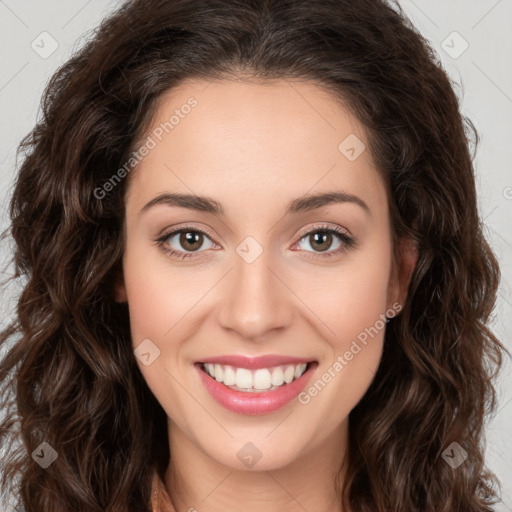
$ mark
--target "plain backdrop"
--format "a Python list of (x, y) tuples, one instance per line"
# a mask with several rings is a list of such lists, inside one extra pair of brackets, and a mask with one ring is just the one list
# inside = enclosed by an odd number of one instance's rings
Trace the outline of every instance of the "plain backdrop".
[[(453, 86), (462, 103), (462, 112), (474, 122), (481, 138), (475, 162), (481, 219), (485, 224), (488, 237), (501, 263), (502, 277), (492, 328), (511, 351), (512, 315), (512, 170), (512, 30), (512, 0), (401, 0), (402, 7), (418, 29), (430, 42), (453, 81)], [(2, 130), (0, 140), (0, 230), (7, 226), (7, 206), (16, 169), (16, 148), (21, 139), (33, 126), (38, 115), (39, 102), (45, 85), (53, 73), (80, 45), (87, 32), (95, 28), (102, 18), (119, 5), (119, 1), (95, 0), (23, 0), (0, 0), (0, 115)], [(496, 511), (512, 511), (512, 375), (510, 362), (507, 357), (498, 381), (499, 401), (496, 416), (489, 421), (486, 431), (486, 460), (489, 467), (496, 472), (502, 483), (502, 502)], [(0, 326), (4, 326), (12, 314), (17, 291), (12, 285), (0, 297)], [(4, 243), (0, 249), (0, 262), (2, 271), (11, 254), (10, 243)]]

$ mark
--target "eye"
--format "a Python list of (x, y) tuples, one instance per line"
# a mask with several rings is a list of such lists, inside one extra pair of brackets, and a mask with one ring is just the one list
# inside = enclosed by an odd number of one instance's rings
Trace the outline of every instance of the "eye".
[[(337, 255), (355, 245), (355, 239), (347, 234), (344, 230), (338, 227), (318, 226), (304, 234), (296, 245), (303, 249), (300, 244), (304, 245), (304, 242), (311, 247), (314, 251), (305, 251), (317, 253), (314, 257), (327, 258)], [(332, 245), (334, 241), (337, 246), (335, 250), (329, 251), (328, 250)], [(319, 253), (326, 253), (324, 254), (317, 254)]]
[[(204, 252), (199, 250), (203, 247), (205, 241), (209, 240), (212, 245), (206, 247), (207, 249), (212, 247), (213, 243), (206, 232), (198, 228), (186, 227), (182, 227), (166, 233), (156, 240), (157, 244), (171, 257), (176, 257), (181, 260), (192, 257), (195, 257), (193, 253), (200, 252)], [(180, 247), (174, 247), (170, 244), (173, 242)]]
[[(346, 231), (339, 227), (334, 227), (322, 225), (315, 228), (303, 234), (297, 243), (292, 247), (299, 246), (299, 249), (314, 253), (313, 258), (328, 258), (339, 254), (347, 250), (355, 245), (356, 241), (354, 237), (348, 235)], [(209, 233), (198, 228), (185, 226), (165, 233), (155, 241), (169, 257), (183, 260), (187, 258), (195, 258), (201, 256), (194, 254), (204, 252), (205, 251), (200, 249), (209, 249), (216, 245), (211, 239)], [(334, 241), (337, 246), (334, 250), (328, 250), (332, 245)], [(304, 249), (304, 243), (310, 246), (313, 250)], [(205, 241), (209, 241), (210, 245), (205, 246)]]

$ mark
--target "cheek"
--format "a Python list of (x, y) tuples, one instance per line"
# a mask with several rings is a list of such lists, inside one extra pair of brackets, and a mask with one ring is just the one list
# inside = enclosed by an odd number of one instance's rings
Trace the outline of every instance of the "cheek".
[(320, 329), (322, 333), (334, 348), (341, 350), (362, 332), (371, 328), (376, 324), (382, 331), (382, 320), (388, 308), (388, 290), (391, 260), (383, 246), (379, 257), (377, 252), (355, 253), (335, 269), (325, 272), (317, 272), (308, 279), (297, 280), (298, 285), (293, 289), (304, 301), (314, 314), (311, 318)]
[(209, 282), (207, 274), (180, 269), (175, 265), (168, 262), (152, 248), (140, 251), (136, 248), (126, 254), (124, 262), (124, 276), (128, 299), (132, 337), (135, 346), (143, 339), (147, 338), (157, 340), (159, 344), (165, 341), (166, 345), (176, 338), (176, 333), (186, 325), (187, 315), (192, 310), (201, 309), (196, 307), (213, 283)]
[(165, 259), (148, 257), (149, 250), (139, 250), (135, 248), (126, 253), (124, 264), (124, 278), (128, 298), (132, 344), (134, 349), (145, 340), (150, 340), (158, 351), (158, 356), (147, 366), (137, 359), (137, 364), (148, 386), (169, 417), (188, 417), (185, 413), (191, 402), (189, 396), (180, 384), (181, 366), (186, 365), (186, 361), (179, 358), (183, 356), (182, 341), (188, 339), (195, 324), (189, 320), (196, 317), (201, 310), (201, 299), (212, 285), (205, 281), (205, 275), (201, 277), (192, 272), (183, 272), (176, 268), (172, 269)]
[[(314, 292), (310, 290), (309, 298), (319, 317), (316, 323), (324, 334), (327, 350), (315, 377), (299, 396), (299, 403), (305, 405), (311, 416), (326, 418), (322, 428), (326, 431), (332, 431), (343, 421), (362, 398), (373, 380), (381, 360), (386, 323), (388, 272), (389, 261), (384, 258), (379, 262), (362, 261), (356, 265), (352, 265), (324, 282), (317, 282)], [(320, 293), (322, 283), (327, 293)]]
[(210, 272), (196, 272), (190, 269), (186, 270), (171, 264), (154, 250), (142, 247), (132, 247), (125, 253), (124, 266), (124, 278), (128, 298), (132, 343), (134, 350), (145, 340), (150, 340), (157, 347), (158, 355), (151, 364), (147, 366), (137, 359), (138, 366), (147, 384), (162, 406), (170, 417), (183, 417), (186, 408), (191, 404), (190, 397), (180, 384), (182, 374), (188, 370), (191, 358), (187, 341), (191, 338), (206, 313), (206, 295), (220, 278)]

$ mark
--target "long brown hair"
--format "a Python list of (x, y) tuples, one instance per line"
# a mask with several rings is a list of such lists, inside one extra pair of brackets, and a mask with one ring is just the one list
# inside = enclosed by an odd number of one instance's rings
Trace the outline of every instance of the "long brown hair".
[[(350, 449), (346, 479), (333, 484), (353, 512), (479, 512), (492, 510), (497, 480), (484, 467), (482, 437), (485, 417), (495, 408), (494, 378), (501, 365), (504, 348), (487, 325), (495, 300), (499, 277), (499, 266), (482, 232), (477, 207), (471, 149), (479, 140), (472, 122), (460, 114), (459, 102), (434, 52), (397, 5), (373, 0), (137, 0), (126, 3), (102, 23), (87, 43), (54, 74), (44, 94), (41, 119), (20, 146), (21, 162), (10, 206), (10, 233), (14, 241), (14, 278), (22, 287), (14, 320), (1, 334), (1, 348), (9, 349), (1, 362), (2, 404), (6, 414), (0, 426), (4, 450), (2, 490), (11, 485), (27, 511), (139, 512), (148, 506), (152, 471), (164, 472), (169, 460), (165, 413), (145, 383), (134, 359), (127, 306), (114, 301), (113, 286), (122, 268), (125, 178), (100, 197), (98, 190), (126, 162), (145, 129), (160, 95), (188, 78), (221, 78), (242, 73), (265, 79), (294, 78), (313, 80), (339, 97), (366, 127), (372, 156), (388, 185), (394, 233), (414, 239), (420, 253), (402, 312), (387, 325), (382, 363), (367, 393), (350, 414)], [(455, 470), (440, 455), (455, 441), (469, 454), (467, 460)], [(31, 454), (46, 441), (59, 456), (44, 470)]]

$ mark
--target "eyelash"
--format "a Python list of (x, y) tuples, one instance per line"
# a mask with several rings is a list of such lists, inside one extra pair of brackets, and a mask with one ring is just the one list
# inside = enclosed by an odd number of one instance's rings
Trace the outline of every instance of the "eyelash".
[[(306, 237), (318, 232), (326, 234), (334, 234), (343, 245), (334, 251), (327, 252), (324, 254), (315, 252), (315, 256), (306, 256), (309, 258), (315, 258), (326, 259), (337, 255), (355, 246), (357, 241), (354, 237), (347, 235), (345, 231), (338, 227), (332, 227), (324, 225), (319, 225), (301, 235), (298, 241), (295, 245), (300, 242)], [(155, 241), (160, 248), (171, 258), (177, 258), (183, 260), (196, 257), (196, 253), (201, 251), (197, 251), (188, 253), (168, 248), (164, 244), (176, 234), (189, 232), (200, 233), (211, 239), (212, 237), (208, 232), (193, 226), (184, 226), (177, 229), (165, 233)], [(305, 251), (310, 253), (312, 251)]]

